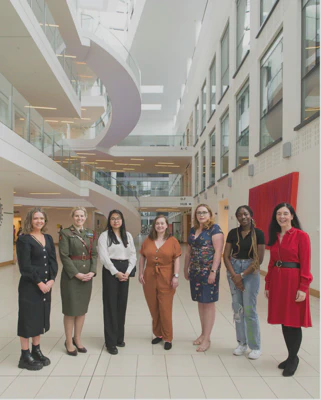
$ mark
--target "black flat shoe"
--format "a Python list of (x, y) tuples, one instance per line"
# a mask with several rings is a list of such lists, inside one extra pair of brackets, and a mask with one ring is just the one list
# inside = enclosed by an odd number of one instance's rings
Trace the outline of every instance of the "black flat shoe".
[(286, 365), (288, 361), (288, 359), (284, 361), (279, 364), (278, 367), (280, 369), (285, 369)]
[(120, 343), (116, 343), (118, 344), (115, 346), (120, 347), (125, 347), (125, 345), (126, 345), (124, 341)]
[(293, 361), (289, 360), (287, 363), (285, 368), (282, 374), (284, 375), (282, 376), (288, 377), (293, 376), (297, 369), (299, 362), (299, 357), (295, 357), (297, 358)]
[(33, 371), (41, 370), (43, 368), (43, 364), (41, 362), (37, 361), (32, 357), (31, 353), (28, 353), (25, 357), (21, 357), (19, 361), (18, 367), (22, 369), (25, 369)]
[(76, 342), (75, 342), (74, 338), (72, 339), (73, 343), (78, 351), (78, 352), (83, 353), (87, 353), (87, 349), (84, 347), (81, 348), (77, 346)]
[(66, 344), (66, 340), (64, 344), (68, 355), (73, 356), (77, 356), (78, 352), (77, 349), (76, 349), (72, 351), (68, 351)]
[(116, 346), (107, 346), (107, 350), (110, 354), (114, 355), (118, 354), (118, 350)]
[(51, 364), (51, 362), (49, 358), (43, 355), (43, 354), (40, 349), (41, 348), (38, 348), (34, 350), (33, 349), (31, 354), (34, 359), (35, 360), (41, 363), (42, 363), (43, 366), (47, 366)]
[(170, 342), (165, 342), (164, 345), (164, 349), (166, 350), (170, 350), (172, 347), (172, 343)]
[(161, 342), (162, 340), (163, 339), (159, 337), (155, 337), (151, 342), (153, 344), (157, 344)]

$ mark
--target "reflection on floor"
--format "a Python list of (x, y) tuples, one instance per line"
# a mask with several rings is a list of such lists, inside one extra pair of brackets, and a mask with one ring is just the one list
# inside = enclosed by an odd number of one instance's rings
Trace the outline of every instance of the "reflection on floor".
[(16, 336), (17, 316), (17, 290), (19, 271), (17, 266), (0, 267), (0, 398), (258, 398), (319, 398), (319, 300), (311, 296), (313, 329), (303, 329), (303, 339), (298, 370), (294, 377), (284, 378), (276, 365), (287, 356), (280, 327), (266, 324), (267, 302), (263, 295), (263, 280), (262, 276), (258, 305), (261, 328), (263, 354), (258, 361), (250, 361), (246, 356), (236, 357), (231, 354), (236, 344), (231, 307), (231, 299), (224, 268), (221, 275), (220, 293), (211, 347), (205, 354), (198, 354), (192, 342), (200, 332), (197, 305), (190, 298), (188, 282), (181, 277), (174, 303), (174, 340), (172, 350), (165, 352), (161, 344), (152, 346), (151, 318), (137, 277), (131, 280), (126, 326), (126, 348), (120, 348), (118, 356), (110, 356), (103, 347), (103, 334), (101, 280), (101, 266), (94, 282), (94, 288), (83, 334), (83, 342), (88, 350), (88, 354), (80, 354), (76, 357), (67, 356), (63, 345), (64, 341), (60, 298), (59, 279), (54, 287), (50, 331), (43, 336), (41, 344), (44, 353), (50, 357), (52, 364), (37, 372), (30, 372), (16, 368), (20, 352), (19, 340)]

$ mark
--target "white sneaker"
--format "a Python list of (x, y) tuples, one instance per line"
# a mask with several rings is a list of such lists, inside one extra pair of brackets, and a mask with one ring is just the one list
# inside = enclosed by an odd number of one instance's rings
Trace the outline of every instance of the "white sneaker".
[(244, 353), (247, 349), (247, 345), (238, 345), (237, 348), (234, 349), (233, 354), (237, 356), (240, 356), (244, 354)]
[(261, 350), (253, 350), (249, 353), (248, 357), (249, 359), (253, 359), (253, 360), (257, 359), (261, 356), (262, 352)]

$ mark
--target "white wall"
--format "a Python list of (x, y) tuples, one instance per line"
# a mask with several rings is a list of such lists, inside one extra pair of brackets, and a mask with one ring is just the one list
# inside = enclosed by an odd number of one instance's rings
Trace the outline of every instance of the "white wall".
[(14, 217), (13, 212), (13, 186), (1, 184), (0, 191), (0, 202), (2, 205), (3, 219), (2, 223), (0, 227), (0, 264), (12, 261), (14, 259), (13, 254), (13, 221)]

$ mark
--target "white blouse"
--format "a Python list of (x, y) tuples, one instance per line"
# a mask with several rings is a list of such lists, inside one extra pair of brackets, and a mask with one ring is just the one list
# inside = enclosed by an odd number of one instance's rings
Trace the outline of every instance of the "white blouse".
[(127, 249), (124, 245), (120, 237), (116, 236), (120, 244), (114, 244), (113, 242), (109, 248), (107, 244), (108, 238), (108, 231), (104, 231), (100, 236), (98, 242), (98, 249), (99, 257), (101, 262), (107, 270), (109, 270), (112, 275), (115, 275), (118, 271), (115, 267), (111, 260), (111, 259), (120, 260), (128, 260), (129, 264), (126, 272), (130, 274), (130, 273), (135, 266), (137, 260), (135, 247), (132, 235), (127, 231), (128, 244)]

